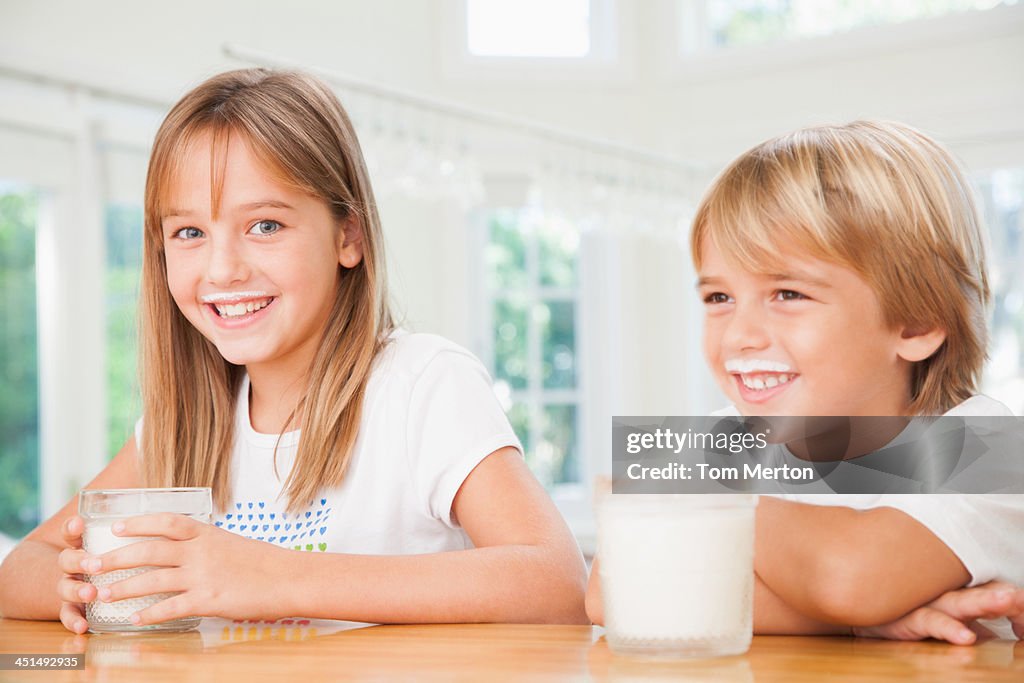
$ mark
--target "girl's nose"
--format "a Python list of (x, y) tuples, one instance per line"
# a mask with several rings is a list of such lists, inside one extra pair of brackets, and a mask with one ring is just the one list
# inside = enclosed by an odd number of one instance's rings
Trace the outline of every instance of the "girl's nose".
[(723, 344), (728, 350), (736, 352), (747, 350), (765, 349), (770, 343), (770, 336), (766, 317), (767, 313), (763, 307), (754, 302), (750, 302), (745, 305), (737, 305), (730, 318), (723, 336)]
[(220, 287), (227, 287), (248, 280), (251, 271), (246, 260), (241, 246), (233, 241), (212, 239), (210, 249), (207, 270), (207, 278), (211, 283)]

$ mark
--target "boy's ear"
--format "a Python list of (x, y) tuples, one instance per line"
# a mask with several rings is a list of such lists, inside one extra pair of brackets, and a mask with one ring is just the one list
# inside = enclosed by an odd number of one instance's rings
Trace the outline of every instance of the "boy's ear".
[(337, 237), (338, 260), (340, 265), (350, 269), (355, 267), (361, 262), (363, 255), (362, 229), (359, 221), (355, 215), (351, 214), (341, 221)]
[(897, 345), (897, 355), (904, 360), (911, 362), (922, 361), (932, 356), (941, 346), (946, 338), (946, 331), (938, 328), (926, 329), (908, 327), (903, 329)]

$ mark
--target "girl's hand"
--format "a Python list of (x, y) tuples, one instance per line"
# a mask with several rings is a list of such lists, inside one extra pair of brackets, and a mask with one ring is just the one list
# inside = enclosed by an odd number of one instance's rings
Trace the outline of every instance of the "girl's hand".
[(101, 588), (97, 598), (106, 602), (165, 592), (179, 593), (131, 616), (135, 625), (146, 625), (193, 616), (218, 616), (228, 618), (274, 618), (285, 615), (274, 594), (279, 584), (274, 569), (282, 565), (274, 559), (289, 551), (265, 542), (248, 539), (182, 515), (161, 513), (130, 518), (114, 525), (112, 532), (118, 536), (154, 536), (163, 538), (140, 541), (96, 557), (87, 558), (84, 564), (93, 574), (144, 566), (156, 568)]
[(93, 601), (96, 597), (96, 588), (83, 580), (83, 570), (82, 561), (88, 556), (82, 549), (82, 535), (84, 531), (84, 521), (79, 515), (73, 515), (66, 520), (61, 528), (63, 542), (67, 547), (58, 554), (58, 565), (65, 575), (58, 581), (57, 592), (62, 602), (59, 614), (60, 622), (69, 630), (78, 634), (85, 633), (89, 627), (86, 620), (84, 604)]
[(992, 632), (975, 622), (979, 619), (1008, 618), (1018, 639), (1024, 638), (1024, 589), (997, 580), (978, 586), (947, 592), (932, 602), (915, 610), (891, 623), (874, 627), (855, 627), (852, 632), (855, 636), (908, 640), (918, 640), (933, 638), (961, 645), (972, 645), (978, 637), (993, 637)]

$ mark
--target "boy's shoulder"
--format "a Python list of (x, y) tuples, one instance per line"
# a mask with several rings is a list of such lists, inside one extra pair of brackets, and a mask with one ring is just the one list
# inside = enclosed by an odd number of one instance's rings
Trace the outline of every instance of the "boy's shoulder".
[(977, 394), (969, 398), (956, 406), (944, 414), (946, 416), (969, 417), (990, 417), (1013, 416), (1013, 412), (1004, 404), (992, 398), (982, 394)]

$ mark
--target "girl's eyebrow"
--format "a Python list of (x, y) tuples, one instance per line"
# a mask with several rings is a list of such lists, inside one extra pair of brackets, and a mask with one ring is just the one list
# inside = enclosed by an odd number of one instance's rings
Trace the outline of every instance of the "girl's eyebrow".
[[(295, 210), (293, 206), (280, 200), (267, 199), (250, 202), (236, 206), (233, 210), (243, 212), (263, 208), (276, 208), (288, 210)], [(172, 208), (160, 218), (164, 219), (172, 217), (191, 217), (196, 213), (188, 210)]]

